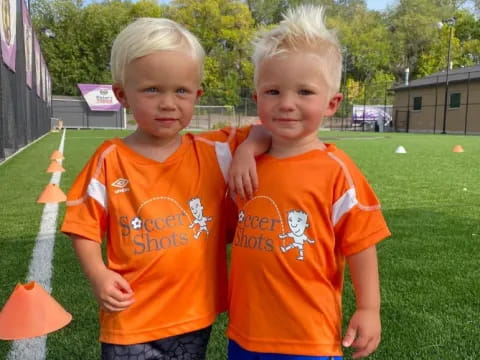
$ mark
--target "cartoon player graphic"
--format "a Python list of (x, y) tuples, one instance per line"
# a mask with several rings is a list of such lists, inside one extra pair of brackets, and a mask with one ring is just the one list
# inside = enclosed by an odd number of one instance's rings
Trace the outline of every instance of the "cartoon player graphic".
[(288, 212), (288, 224), (291, 232), (285, 234), (281, 234), (278, 236), (282, 239), (289, 237), (293, 238), (293, 242), (286, 246), (280, 246), (281, 251), (284, 253), (294, 248), (297, 248), (299, 252), (297, 259), (303, 261), (304, 259), (304, 245), (305, 241), (313, 245), (314, 240), (309, 239), (305, 233), (307, 227), (309, 227), (308, 221), (308, 217), (306, 213), (301, 211), (292, 210)]
[(195, 218), (188, 228), (192, 228), (196, 225), (200, 226), (195, 234), (193, 238), (198, 239), (202, 231), (205, 231), (208, 237), (207, 221), (211, 221), (213, 217), (205, 217), (203, 214), (203, 206), (201, 202), (200, 198), (196, 197), (197, 198), (192, 198), (189, 202), (190, 209), (192, 213)]

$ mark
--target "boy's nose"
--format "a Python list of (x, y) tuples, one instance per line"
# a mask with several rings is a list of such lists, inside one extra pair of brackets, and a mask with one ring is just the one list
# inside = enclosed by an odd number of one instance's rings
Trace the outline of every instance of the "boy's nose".
[(285, 94), (286, 95), (282, 95), (280, 99), (280, 110), (283, 111), (292, 111), (294, 108), (294, 100), (292, 96)]
[(173, 96), (169, 94), (164, 94), (160, 96), (159, 103), (159, 107), (164, 110), (168, 110), (175, 109), (175, 104), (173, 98)]

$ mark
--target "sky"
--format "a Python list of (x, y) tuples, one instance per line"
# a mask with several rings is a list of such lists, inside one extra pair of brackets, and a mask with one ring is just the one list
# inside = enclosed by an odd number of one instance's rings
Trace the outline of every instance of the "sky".
[[(386, 9), (386, 7), (394, 2), (393, 0), (366, 0), (367, 5), (368, 9), (373, 10), (377, 10), (381, 11)], [(168, 0), (159, 0), (159, 3), (167, 3), (170, 1)]]
[(391, 5), (393, 2), (394, 1), (382, 0), (366, 0), (367, 6), (368, 9), (373, 10), (377, 10), (381, 11), (386, 9), (387, 5)]

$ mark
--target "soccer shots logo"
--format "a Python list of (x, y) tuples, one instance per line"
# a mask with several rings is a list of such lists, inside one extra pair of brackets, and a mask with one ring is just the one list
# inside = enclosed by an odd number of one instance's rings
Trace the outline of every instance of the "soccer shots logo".
[[(214, 217), (204, 215), (205, 208), (200, 197), (194, 197), (188, 201), (189, 211), (183, 208), (179, 202), (172, 198), (160, 196), (152, 198), (142, 203), (138, 208), (135, 216), (119, 216), (118, 223), (122, 240), (133, 244), (134, 254), (138, 255), (155, 251), (161, 251), (189, 245), (192, 241), (206, 239), (208, 238), (209, 227)], [(124, 179), (117, 179), (113, 185), (122, 190), (127, 188), (128, 180)]]
[(189, 241), (189, 233), (188, 228), (189, 220), (185, 213), (179, 212), (174, 214), (165, 216), (159, 216), (152, 218), (143, 218), (139, 216), (132, 217), (124, 216), (120, 216), (118, 222), (121, 229), (121, 235), (122, 239), (133, 244), (133, 251), (135, 255), (138, 255), (155, 251), (160, 251), (188, 245)]
[(235, 235), (233, 246), (237, 246), (254, 250), (272, 252), (274, 247), (273, 237), (276, 224), (280, 223), (280, 220), (264, 216), (262, 217), (249, 214), (244, 210), (239, 212), (238, 217), (237, 229)]
[(310, 226), (307, 212), (297, 209), (293, 209), (286, 212), (287, 216), (287, 221), (283, 222), (279, 209), (275, 206), (275, 212), (268, 211), (264, 206), (252, 207), (248, 209), (245, 207), (239, 212), (237, 226), (233, 246), (240, 247), (257, 251), (268, 252), (279, 251), (284, 256), (295, 259), (298, 261), (304, 261), (307, 245), (315, 244), (315, 241), (309, 237), (306, 233)]

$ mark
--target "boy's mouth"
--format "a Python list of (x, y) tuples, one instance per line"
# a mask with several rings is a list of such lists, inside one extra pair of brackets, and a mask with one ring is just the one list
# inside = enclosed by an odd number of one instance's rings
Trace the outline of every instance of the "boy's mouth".
[(156, 121), (163, 122), (173, 122), (177, 120), (176, 118), (155, 118)]
[(281, 122), (298, 122), (299, 120), (291, 118), (275, 118), (274, 121)]

